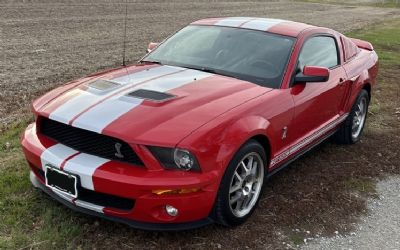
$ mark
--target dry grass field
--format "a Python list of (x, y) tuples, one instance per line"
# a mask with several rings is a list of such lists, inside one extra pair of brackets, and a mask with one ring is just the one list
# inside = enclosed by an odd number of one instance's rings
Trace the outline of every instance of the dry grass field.
[[(68, 81), (95, 71), (121, 64), (123, 28), (123, 21), (125, 10), (124, 0), (117, 1), (105, 0), (68, 1), (64, 0), (0, 0), (0, 115), (0, 128), (27, 114), (31, 100), (45, 91)], [(397, 9), (325, 4), (305, 3), (294, 1), (183, 1), (146, 1), (128, 0), (128, 28), (127, 39), (128, 43), (127, 56), (132, 63), (143, 55), (150, 41), (160, 41), (168, 35), (194, 20), (207, 17), (224, 16), (248, 16), (280, 18), (304, 22), (333, 28), (343, 32), (360, 28), (372, 23), (399, 16), (400, 11)]]
[(233, 230), (214, 225), (195, 230), (177, 233), (147, 232), (132, 229), (126, 226), (75, 213), (55, 202), (31, 187), (28, 177), (28, 170), (20, 149), (18, 136), (29, 119), (29, 104), (34, 97), (58, 85), (101, 69), (118, 66), (121, 62), (124, 2), (102, 0), (96, 1), (0, 0), (0, 121), (2, 129), (0, 133), (0, 249), (111, 249), (194, 249), (209, 248), (222, 249), (233, 248), (292, 249), (302, 244), (304, 238), (331, 235), (336, 231), (345, 233), (352, 229), (361, 214), (366, 213), (366, 198), (375, 196), (375, 181), (388, 175), (400, 174), (399, 158), (400, 136), (400, 85), (398, 81), (400, 66), (400, 10), (395, 8), (377, 8), (368, 3), (363, 5), (305, 3), (296, 1), (267, 2), (263, 1), (155, 1), (151, 2), (128, 0), (128, 58), (132, 63), (143, 55), (149, 41), (159, 41), (175, 30), (196, 19), (214, 16), (262, 16), (295, 20), (333, 28), (350, 35), (371, 41), (377, 50), (381, 60), (381, 68), (377, 87), (374, 92), (367, 125), (362, 142), (352, 146), (341, 146), (327, 142), (311, 152), (271, 179), (267, 185), (259, 207), (248, 223)]

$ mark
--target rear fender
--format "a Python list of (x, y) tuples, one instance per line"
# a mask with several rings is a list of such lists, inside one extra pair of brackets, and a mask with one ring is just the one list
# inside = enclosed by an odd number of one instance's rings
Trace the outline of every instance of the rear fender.
[(365, 86), (366, 84), (370, 84), (371, 81), (369, 75), (368, 70), (363, 70), (363, 72), (357, 78), (353, 79), (352, 84), (351, 92), (347, 104), (346, 108), (347, 112), (350, 112), (354, 103), (356, 100), (360, 92)]
[(372, 90), (375, 84), (379, 66), (378, 61), (378, 57), (375, 51), (361, 51), (363, 55), (356, 58), (351, 61), (351, 67), (345, 68), (348, 75), (348, 79), (350, 82), (350, 89), (347, 100), (345, 108), (344, 107), (345, 112), (350, 112), (351, 109), (358, 95), (363, 88), (368, 84), (371, 90)]

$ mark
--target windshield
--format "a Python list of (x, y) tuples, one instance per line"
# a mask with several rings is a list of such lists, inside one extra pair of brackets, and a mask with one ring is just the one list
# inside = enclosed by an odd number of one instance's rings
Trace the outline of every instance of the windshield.
[(141, 61), (151, 61), (160, 63), (166, 65), (171, 65), (202, 70), (232, 77), (248, 81), (264, 86), (274, 88), (279, 88), (281, 84), (282, 79), (294, 41), (294, 39), (289, 37), (268, 33), (263, 31), (259, 31), (236, 28), (213, 26), (190, 25), (184, 28), (168, 39)]

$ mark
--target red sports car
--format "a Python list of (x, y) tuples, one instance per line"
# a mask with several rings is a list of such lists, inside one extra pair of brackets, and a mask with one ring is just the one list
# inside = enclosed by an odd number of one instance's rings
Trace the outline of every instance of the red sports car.
[(285, 20), (241, 17), (207, 19), (194, 22), (159, 44), (150, 43), (147, 55), (136, 64), (98, 73), (69, 83), (54, 90), (35, 100), (32, 107), (37, 120), (27, 127), (22, 138), (22, 146), (31, 170), (30, 178), (33, 184), (58, 201), (75, 210), (125, 223), (138, 228), (153, 230), (178, 230), (197, 227), (213, 222), (231, 226), (242, 224), (254, 211), (267, 178), (328, 137), (333, 136), (338, 143), (350, 144), (359, 141), (364, 125), (372, 90), (378, 71), (378, 58), (371, 44), (365, 41), (349, 38), (333, 30)]

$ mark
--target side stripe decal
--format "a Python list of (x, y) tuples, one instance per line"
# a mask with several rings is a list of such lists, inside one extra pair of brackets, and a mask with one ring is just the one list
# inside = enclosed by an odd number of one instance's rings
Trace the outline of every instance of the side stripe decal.
[(348, 114), (344, 114), (324, 127), (292, 146), (272, 159), (270, 163), (270, 167), (272, 167), (281, 162), (287, 158), (294, 153), (298, 152), (298, 151), (317, 139), (319, 138), (329, 131), (334, 128), (343, 121), (347, 118)]

